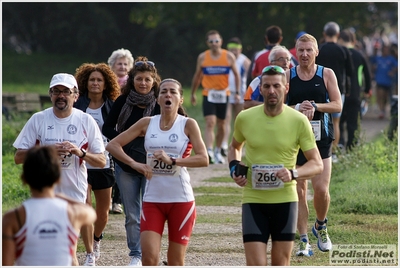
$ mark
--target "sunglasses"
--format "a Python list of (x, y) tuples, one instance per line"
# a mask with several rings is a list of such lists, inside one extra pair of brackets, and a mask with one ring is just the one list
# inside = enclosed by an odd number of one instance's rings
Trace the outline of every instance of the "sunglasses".
[(209, 44), (217, 43), (215, 44), (219, 43), (220, 40), (218, 39), (212, 39), (207, 41), (209, 42), (207, 43), (211, 43)]
[(262, 71), (262, 73), (265, 73), (271, 70), (277, 72), (277, 73), (286, 74), (285, 70), (282, 67), (274, 65), (269, 65), (271, 66), (266, 66)]
[(144, 65), (144, 64), (148, 65), (152, 67), (155, 67), (155, 63), (151, 61), (137, 61), (136, 63), (135, 61), (135, 66), (138, 67), (140, 67)]

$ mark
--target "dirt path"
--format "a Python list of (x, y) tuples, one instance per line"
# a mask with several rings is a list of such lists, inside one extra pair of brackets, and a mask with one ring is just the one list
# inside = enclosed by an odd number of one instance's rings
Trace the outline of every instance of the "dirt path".
[[(192, 234), (196, 236), (190, 243), (185, 260), (185, 265), (190, 266), (245, 266), (241, 233), (241, 226), (236, 224), (219, 224), (197, 223)], [(126, 242), (126, 237), (124, 225), (124, 216), (110, 214), (109, 221), (105, 231), (105, 236), (101, 245), (101, 257), (96, 263), (97, 266), (125, 266), (129, 263), (128, 250)], [(228, 176), (228, 165), (216, 164), (218, 165), (211, 165), (207, 168), (203, 168), (189, 169), (191, 176), (192, 187), (209, 186), (235, 186), (234, 182), (221, 184), (206, 182), (204, 180), (214, 177)], [(204, 206), (197, 206), (197, 215), (210, 215), (219, 213), (240, 215), (241, 211), (240, 207)], [(167, 246), (167, 229), (165, 229), (162, 241), (162, 246), (160, 258), (161, 262), (167, 260), (166, 256)], [(78, 253), (79, 262), (84, 264), (84, 252)]]
[[(243, 246), (241, 234), (241, 226), (237, 224), (216, 224), (200, 223), (195, 225), (193, 233), (195, 237), (190, 242), (185, 260), (185, 266), (245, 266), (245, 262)], [(128, 250), (126, 242), (126, 238), (123, 215), (110, 215), (108, 224), (105, 230), (105, 237), (102, 242), (101, 249), (101, 258), (96, 262), (97, 266), (125, 266), (129, 263)], [(207, 182), (204, 180), (214, 177), (228, 176), (228, 164), (218, 164), (203, 168), (189, 169), (191, 176), (191, 183), (194, 188), (202, 186), (234, 186), (234, 183), (213, 183)], [(389, 123), (389, 119), (381, 120), (377, 119), (377, 117), (372, 106), (361, 122), (362, 132), (361, 134), (367, 142), (372, 140), (386, 129)], [(198, 215), (210, 215), (219, 213), (240, 215), (241, 211), (240, 207), (204, 206), (198, 206), (197, 211)], [(166, 237), (167, 231), (165, 228), (160, 257), (161, 262), (166, 260), (167, 242)], [(84, 262), (84, 252), (79, 252), (78, 257), (81, 264)]]

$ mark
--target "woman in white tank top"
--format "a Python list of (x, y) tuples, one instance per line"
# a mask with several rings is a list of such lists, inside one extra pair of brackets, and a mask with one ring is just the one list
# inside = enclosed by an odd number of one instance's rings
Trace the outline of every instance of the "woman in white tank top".
[[(208, 156), (198, 123), (194, 119), (187, 117), (182, 105), (183, 101), (183, 90), (181, 85), (177, 80), (169, 78), (161, 82), (159, 95), (157, 101), (161, 108), (161, 114), (140, 119), (137, 123), (110, 141), (106, 148), (113, 155), (129, 166), (142, 173), (147, 179), (147, 184), (143, 202), (143, 208), (141, 220), (141, 237), (142, 259), (143, 265), (154, 266), (159, 266), (159, 254), (161, 247), (161, 240), (165, 222), (168, 222), (169, 245), (168, 250), (168, 265), (184, 265), (184, 257), (194, 225), (196, 215), (193, 191), (190, 182), (190, 177), (186, 167), (203, 167), (208, 166)], [(122, 147), (138, 136), (145, 136), (145, 147), (147, 154), (147, 160), (146, 164), (136, 162), (123, 152)], [(192, 147), (195, 154), (191, 154)]]
[(28, 149), (23, 165), (23, 172), (21, 176), (23, 182), (30, 186), (31, 197), (20, 206), (5, 213), (2, 219), (3, 224), (2, 245), (2, 266), (70, 266), (77, 262), (74, 252), (81, 227), (88, 224), (92, 224), (96, 219), (96, 214), (93, 208), (83, 203), (79, 202), (60, 194), (56, 195), (54, 189), (56, 185), (60, 183), (61, 169), (58, 153), (54, 145), (36, 146)]

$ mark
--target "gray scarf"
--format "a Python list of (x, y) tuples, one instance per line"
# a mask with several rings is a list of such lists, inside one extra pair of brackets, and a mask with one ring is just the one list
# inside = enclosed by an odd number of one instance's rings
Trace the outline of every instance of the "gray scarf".
[(143, 113), (143, 117), (150, 116), (154, 108), (156, 103), (156, 99), (154, 94), (154, 90), (151, 90), (148, 94), (144, 95), (140, 94), (133, 90), (131, 90), (122, 109), (118, 118), (117, 127), (117, 131), (121, 133), (123, 130), (126, 122), (130, 116), (132, 112), (133, 108), (133, 106), (146, 106), (146, 107)]

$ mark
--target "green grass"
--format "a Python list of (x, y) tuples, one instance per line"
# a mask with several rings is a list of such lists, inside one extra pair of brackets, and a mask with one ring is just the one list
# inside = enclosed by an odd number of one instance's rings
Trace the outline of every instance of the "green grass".
[(215, 182), (230, 183), (234, 183), (232, 178), (230, 177), (215, 177), (217, 178), (212, 178), (205, 180), (208, 182)]
[(30, 55), (16, 53), (6, 49), (2, 50), (3, 61), (2, 76), (3, 92), (29, 92), (46, 93), (48, 89), (51, 78), (54, 74), (60, 72), (74, 74), (76, 69), (84, 62), (93, 62), (97, 63), (96, 59), (78, 57), (65, 54), (59, 55), (40, 53), (34, 53)]
[(2, 209), (3, 213), (10, 209), (19, 205), (25, 200), (30, 197), (29, 188), (25, 185), (23, 185), (20, 176), (22, 172), (22, 166), (14, 163), (14, 153), (9, 153), (2, 156)]
[[(213, 224), (213, 223), (217, 224), (236, 223), (241, 224), (241, 215), (239, 214), (227, 214), (216, 213), (212, 214), (202, 215), (197, 215), (196, 218), (196, 223), (209, 223)], [(196, 201), (196, 205), (199, 205), (197, 201), (197, 198)]]

